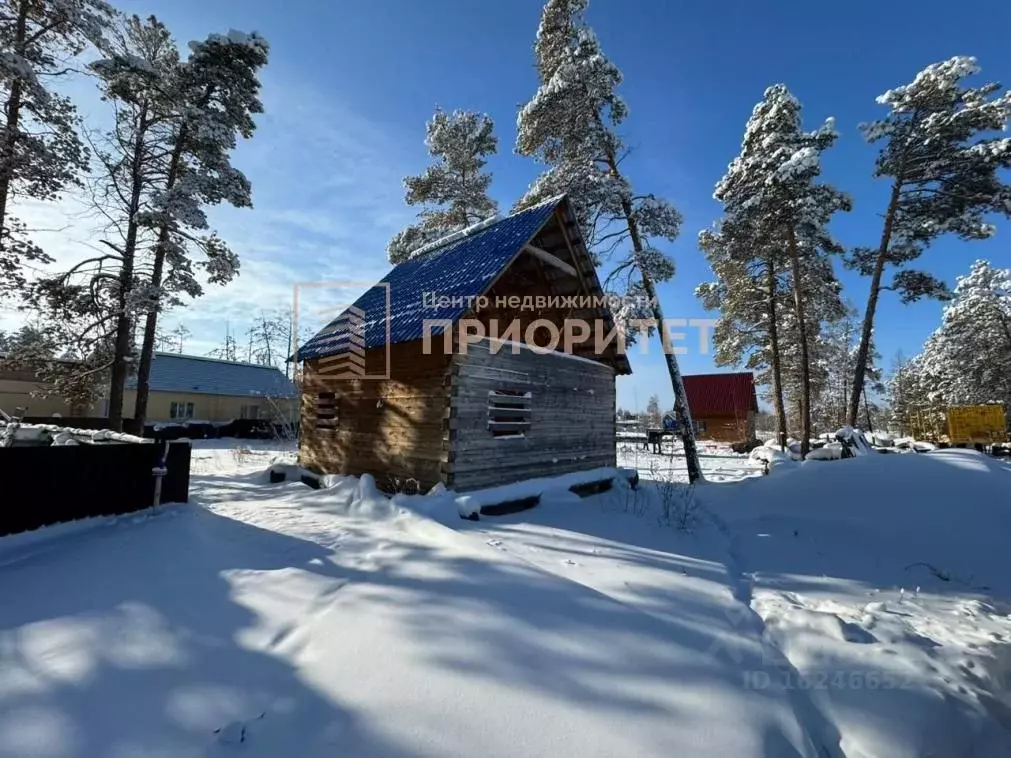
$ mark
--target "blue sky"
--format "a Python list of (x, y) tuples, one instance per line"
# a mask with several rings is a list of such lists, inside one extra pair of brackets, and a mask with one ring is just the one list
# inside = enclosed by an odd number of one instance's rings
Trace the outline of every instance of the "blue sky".
[[(199, 352), (221, 339), (226, 323), (241, 331), (256, 310), (284, 307), (294, 282), (339, 278), (374, 280), (385, 273), (385, 243), (413, 214), (402, 202), (401, 177), (425, 167), (424, 126), (436, 105), (490, 112), (496, 123), (501, 153), (488, 163), (494, 173), (493, 194), (506, 209), (538, 173), (538, 165), (512, 154), (516, 110), (536, 89), (532, 47), (542, 0), (380, 0), (322, 3), (317, 0), (131, 0), (119, 4), (126, 11), (157, 14), (183, 42), (230, 28), (260, 31), (272, 45), (271, 62), (263, 77), (265, 108), (257, 136), (237, 152), (236, 163), (253, 179), (255, 210), (216, 212), (214, 222), (244, 260), (240, 281), (167, 318), (185, 322), (196, 334), (186, 351)], [(812, 126), (834, 115), (842, 138), (825, 159), (825, 177), (854, 196), (855, 210), (835, 223), (836, 233), (846, 245), (872, 245), (879, 235), (884, 185), (871, 179), (875, 150), (861, 141), (856, 124), (883, 114), (874, 97), (909, 80), (926, 64), (961, 53), (978, 56), (985, 79), (1011, 83), (1010, 3), (924, 0), (854, 1), (844, 5), (786, 2), (673, 3), (660, 0), (592, 0), (588, 16), (606, 52), (626, 75), (622, 92), (632, 111), (622, 133), (635, 151), (626, 165), (637, 189), (666, 196), (683, 211), (683, 235), (668, 248), (679, 268), (675, 279), (660, 289), (668, 317), (707, 317), (691, 293), (711, 274), (696, 244), (696, 234), (719, 216), (711, 190), (738, 149), (745, 121), (767, 85), (784, 81), (805, 105), (805, 121)], [(877, 339), (887, 365), (897, 349), (913, 354), (939, 321), (938, 303), (901, 306), (887, 294), (879, 312)], [(980, 244), (943, 240), (928, 253), (922, 264), (951, 282), (978, 256), (1011, 266), (1008, 224), (1000, 222), (997, 238)], [(661, 357), (632, 355), (634, 377), (619, 382), (619, 406), (643, 408), (650, 393), (670, 398)], [(867, 281), (842, 271), (847, 296), (862, 310)], [(711, 357), (694, 351), (680, 360), (686, 374), (714, 370)]]

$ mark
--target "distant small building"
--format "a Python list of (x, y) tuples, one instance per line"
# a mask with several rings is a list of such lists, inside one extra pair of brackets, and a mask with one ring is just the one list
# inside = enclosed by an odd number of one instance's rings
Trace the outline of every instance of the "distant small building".
[[(608, 333), (615, 327), (594, 269), (568, 199), (560, 197), (440, 240), (396, 267), (297, 352), (303, 368), (299, 462), (319, 474), (372, 474), (382, 489), (428, 489), (439, 483), (460, 491), (515, 481), (615, 465), (615, 375), (631, 373), (628, 361), (612, 342), (598, 351), (593, 340), (564, 351), (564, 344), (545, 345), (544, 334), (579, 319)], [(492, 335), (510, 324), (517, 329), (504, 341), (486, 337), (459, 345), (464, 327)], [(449, 351), (443, 340), (448, 334), (453, 338)]]
[(695, 375), (685, 375), (683, 379), (689, 406), (696, 429), (696, 435), (699, 439), (732, 443), (745, 442), (755, 439), (755, 423), (758, 406), (753, 374), (749, 372)]
[[(277, 367), (156, 351), (152, 361), (147, 419), (148, 423), (177, 422), (192, 420), (217, 422), (238, 419), (261, 419), (274, 421), (279, 414), (285, 421), (297, 415), (297, 389)], [(132, 416), (136, 395), (136, 378), (128, 379), (124, 402), (126, 416)]]

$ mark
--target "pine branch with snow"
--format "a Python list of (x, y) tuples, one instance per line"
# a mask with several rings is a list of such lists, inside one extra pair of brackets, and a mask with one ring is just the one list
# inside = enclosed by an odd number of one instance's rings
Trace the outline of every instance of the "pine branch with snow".
[(92, 46), (105, 47), (104, 33), (114, 14), (112, 7), (102, 0), (10, 0), (0, 15), (0, 98), (4, 102), (0, 114), (0, 293), (21, 291), (26, 283), (22, 268), (23, 263), (47, 263), (51, 260), (29, 237), (23, 223), (10, 214), (10, 201), (14, 195), (46, 201), (54, 200), (68, 187), (77, 185), (79, 174), (87, 168), (88, 153), (79, 136), (76, 110), (71, 100), (57, 91), (53, 84), (70, 69), (65, 63)]
[(487, 114), (460, 110), (448, 113), (439, 108), (427, 125), (426, 145), (430, 156), (437, 160), (421, 174), (404, 178), (405, 202), (412, 206), (423, 206), (418, 223), (407, 227), (392, 238), (387, 249), (390, 262), (397, 263), (408, 259), (415, 251), (436, 239), (491, 217), (497, 213), (497, 204), (488, 194), (492, 176), (485, 169), (487, 157), (497, 152), (498, 141), (494, 134), (494, 123)]
[(923, 350), (911, 364), (921, 384), (929, 386), (929, 390), (921, 393), (920, 402), (929, 405), (992, 403), (1011, 404), (1011, 268), (996, 268), (989, 261), (979, 260), (973, 264), (969, 273), (958, 278), (951, 301), (945, 308), (941, 325), (925, 343)]
[[(680, 232), (681, 215), (670, 203), (654, 195), (637, 195), (620, 168), (626, 151), (616, 131), (629, 112), (617, 89), (623, 79), (619, 68), (604, 55), (596, 36), (585, 20), (586, 0), (549, 0), (543, 10), (534, 48), (539, 79), (537, 93), (521, 108), (517, 121), (516, 153), (538, 160), (546, 168), (514, 208), (525, 208), (566, 192), (588, 247), (594, 259), (613, 258), (616, 264), (604, 287), (613, 293), (649, 302), (650, 314), (657, 324), (663, 324), (663, 312), (656, 293), (656, 285), (674, 276), (674, 264), (660, 248), (661, 242), (674, 240)], [(689, 409), (677, 360), (671, 351), (664, 350), (691, 481), (701, 477)], [(620, 325), (625, 315), (639, 310), (633, 306), (618, 314)]]
[[(842, 316), (840, 289), (829, 258), (843, 249), (827, 230), (833, 214), (851, 209), (849, 197), (830, 186), (819, 182), (821, 155), (837, 138), (831, 118), (812, 132), (802, 128), (800, 103), (782, 83), (768, 88), (747, 122), (740, 152), (732, 161), (716, 187), (714, 197), (723, 203), (724, 213), (716, 232), (704, 232), (699, 240), (717, 274), (733, 278), (704, 286), (699, 293), (713, 308), (727, 303), (733, 310), (716, 330), (715, 339), (725, 343), (724, 358), (738, 360), (747, 352), (769, 365), (779, 425), (785, 427), (784, 395), (795, 395), (800, 416), (802, 454), (806, 453), (810, 430), (815, 362), (810, 355), (817, 345), (820, 325)], [(787, 278), (792, 299), (781, 299), (779, 279)], [(737, 303), (735, 292), (756, 294)], [(750, 330), (750, 341), (743, 340), (736, 330)]]
[[(970, 87), (965, 80), (981, 72), (975, 57), (957, 56), (924, 68), (910, 83), (885, 92), (876, 101), (890, 110), (883, 119), (861, 126), (866, 141), (880, 145), (873, 175), (890, 180), (891, 188), (879, 246), (856, 250), (848, 264), (871, 279), (857, 359), (853, 397), (860, 393), (866, 370), (866, 360), (881, 290), (896, 290), (904, 303), (926, 297), (945, 298), (948, 288), (927, 273), (905, 270), (937, 237), (951, 233), (965, 240), (990, 238), (996, 229), (986, 218), (992, 214), (1011, 216), (1011, 186), (1002, 180), (1001, 172), (1011, 167), (1011, 139), (994, 134), (1005, 131), (1011, 118), (1011, 93), (999, 94), (1000, 86), (996, 82)], [(899, 270), (889, 286), (883, 285), (885, 269), (891, 267)], [(856, 416), (855, 399), (851, 399), (850, 421)]]

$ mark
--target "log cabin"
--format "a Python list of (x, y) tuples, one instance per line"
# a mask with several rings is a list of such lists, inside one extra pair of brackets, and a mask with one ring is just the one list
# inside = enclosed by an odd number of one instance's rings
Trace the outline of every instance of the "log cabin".
[(757, 398), (753, 375), (749, 372), (684, 375), (683, 380), (697, 439), (731, 443), (743, 443), (755, 440), (756, 430)]
[(426, 246), (391, 271), (299, 349), (293, 358), (301, 364), (302, 385), (299, 463), (316, 474), (371, 474), (385, 491), (426, 491), (439, 483), (459, 492), (516, 481), (615, 465), (615, 376), (632, 373), (627, 358), (614, 342), (550, 340), (553, 325), (556, 335), (576, 320), (608, 335), (615, 326), (568, 198), (562, 196), (502, 218), (491, 219)]

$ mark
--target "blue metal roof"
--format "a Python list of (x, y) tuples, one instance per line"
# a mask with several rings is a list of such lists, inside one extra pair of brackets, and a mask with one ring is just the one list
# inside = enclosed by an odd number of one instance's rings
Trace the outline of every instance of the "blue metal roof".
[[(150, 391), (240, 396), (293, 397), (297, 395), (294, 385), (276, 367), (228, 361), (204, 357), (158, 352), (153, 356), (150, 377)], [(136, 378), (131, 378), (127, 384), (127, 388), (136, 389)]]
[(427, 319), (447, 319), (454, 323), (469, 309), (466, 304), (453, 307), (435, 307), (423, 301), (423, 296), (429, 292), (437, 297), (462, 298), (481, 296), (509, 262), (540, 230), (564, 198), (558, 197), (516, 213), (470, 235), (397, 265), (379, 283), (368, 290), (351, 306), (298, 349), (298, 360), (308, 360), (338, 354), (347, 351), (349, 336), (347, 325), (349, 316), (360, 317), (364, 328), (365, 348), (418, 340), (423, 337), (423, 322)]

